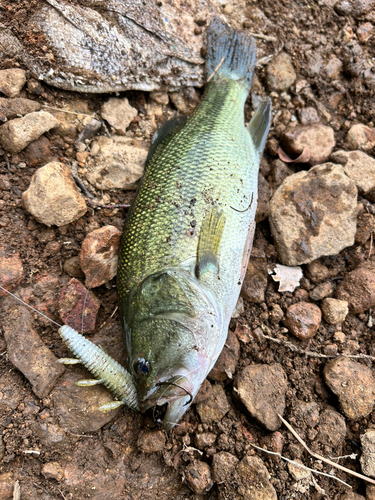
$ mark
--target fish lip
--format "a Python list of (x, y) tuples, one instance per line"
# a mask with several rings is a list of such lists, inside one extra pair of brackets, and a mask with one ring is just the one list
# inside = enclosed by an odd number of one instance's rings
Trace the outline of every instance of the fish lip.
[(188, 400), (184, 404), (187, 408), (193, 400), (196, 391), (191, 381), (187, 377), (178, 375), (168, 379), (155, 382), (150, 390), (139, 404), (140, 409), (142, 412), (155, 406), (161, 406), (167, 403), (170, 404), (183, 398)]

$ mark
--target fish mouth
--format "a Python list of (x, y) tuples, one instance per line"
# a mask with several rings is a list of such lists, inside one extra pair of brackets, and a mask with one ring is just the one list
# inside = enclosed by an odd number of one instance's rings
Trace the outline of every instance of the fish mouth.
[(167, 409), (162, 422), (165, 429), (168, 430), (175, 426), (181, 417), (186, 411), (192, 402), (197, 392), (192, 383), (186, 376), (175, 376), (171, 378), (163, 381), (156, 382), (153, 387), (139, 405), (141, 412), (145, 411), (150, 408), (167, 404)]

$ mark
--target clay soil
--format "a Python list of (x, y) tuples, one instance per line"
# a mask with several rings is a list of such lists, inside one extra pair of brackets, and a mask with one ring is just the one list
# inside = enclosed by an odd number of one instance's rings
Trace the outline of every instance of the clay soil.
[[(63, 441), (55, 442), (35, 431), (44, 421), (50, 426), (59, 426), (59, 415), (55, 406), (54, 393), (41, 400), (36, 397), (26, 379), (7, 359), (5, 339), (0, 334), (0, 428), (3, 443), (0, 474), (10, 473), (9, 482), (19, 481), (23, 499), (194, 499), (240, 499), (236, 482), (213, 485), (209, 492), (199, 495), (191, 491), (184, 480), (187, 465), (195, 458), (211, 464), (213, 454), (226, 450), (241, 460), (247, 454), (257, 453), (264, 461), (279, 499), (321, 498), (323, 489), (329, 499), (340, 498), (349, 491), (348, 487), (324, 476), (316, 476), (317, 488), (311, 480), (301, 492), (288, 470), (287, 464), (253, 449), (250, 443), (260, 444), (269, 431), (251, 419), (244, 406), (233, 398), (233, 381), (222, 382), (231, 408), (222, 421), (202, 426), (194, 404), (183, 418), (182, 425), (165, 434), (166, 443), (162, 451), (149, 454), (140, 451), (136, 443), (144, 431), (158, 429), (151, 414), (141, 415), (122, 409), (99, 431), (81, 435), (65, 429)], [(334, 128), (338, 148), (342, 146), (344, 137), (353, 120), (371, 126), (374, 114), (374, 86), (363, 81), (359, 69), (355, 67), (349, 44), (340, 34), (343, 30), (354, 32), (367, 19), (336, 14), (328, 0), (260, 0), (255, 3), (234, 3), (230, 16), (236, 16), (236, 9), (245, 9), (248, 20), (245, 29), (257, 33), (261, 22), (253, 14), (255, 9), (262, 11), (272, 23), (262, 27), (262, 33), (275, 37), (278, 42), (258, 40), (263, 54), (272, 54), (282, 45), (291, 57), (299, 80), (305, 79), (311, 87), (314, 101), (298, 96), (294, 88), (273, 98), (274, 110), (297, 116), (300, 109), (309, 105), (325, 107), (327, 123)], [(37, 222), (24, 208), (21, 195), (28, 188), (31, 177), (40, 165), (32, 166), (22, 153), (0, 157), (0, 173), (4, 183), (0, 187), (0, 198), (6, 202), (0, 213), (0, 241), (10, 253), (18, 253), (23, 263), (23, 279), (15, 293), (28, 297), (54, 319), (59, 319), (56, 304), (61, 289), (71, 278), (63, 271), (63, 264), (68, 258), (78, 255), (82, 241), (89, 231), (108, 224), (122, 228), (126, 210), (99, 210), (89, 206), (86, 216), (63, 228), (52, 228), (53, 240), (63, 243), (57, 253), (50, 253), (42, 236), (47, 228)], [(317, 403), (319, 412), (330, 407), (340, 411), (337, 400), (325, 385), (322, 373), (326, 360), (302, 355), (254, 335), (247, 344), (242, 343), (237, 371), (252, 363), (281, 363), (288, 379), (285, 415), (314, 450), (328, 457), (346, 456), (360, 453), (360, 435), (375, 422), (375, 412), (356, 422), (346, 421), (347, 435), (341, 446), (335, 448), (316, 442), (295, 409), (299, 401)], [(276, 284), (269, 278), (265, 302), (257, 304), (245, 301), (245, 312), (230, 323), (233, 331), (238, 323), (248, 325), (251, 331), (265, 324), (268, 336), (279, 337), (282, 324), (276, 326), (269, 321), (270, 305), (278, 303), (284, 311), (291, 304), (300, 300), (298, 293), (278, 293)], [(118, 316), (114, 312), (116, 305), (116, 284), (114, 280), (94, 290), (101, 302), (95, 338), (103, 338), (122, 355), (123, 349)], [(349, 315), (342, 328), (354, 353), (373, 354), (373, 335), (368, 326), (368, 312), (358, 316)], [(330, 279), (342, 278), (370, 253), (369, 241), (362, 246), (355, 245), (336, 256), (319, 259), (330, 271)], [(284, 426), (279, 428), (284, 440), (283, 454), (328, 474), (332, 468), (311, 459)], [(0, 2), (1, 21), (17, 34), (31, 2)], [(47, 134), (53, 156), (69, 166), (75, 159), (75, 137), (62, 137), (52, 132)], [(321, 353), (326, 345), (332, 344), (335, 329), (323, 321), (316, 336), (309, 341), (302, 342), (287, 334), (286, 339), (302, 349)], [(45, 344), (59, 357), (69, 356), (53, 325), (35, 315), (35, 327)], [(38, 96), (24, 92), (24, 96), (58, 108), (77, 99), (77, 95), (50, 87), (42, 83), (42, 94)], [(278, 261), (266, 218), (257, 227), (255, 244), (264, 249), (268, 265)], [(262, 168), (267, 177), (276, 158), (276, 149), (284, 122), (278, 121), (271, 130)], [(344, 70), (334, 81), (325, 75), (323, 68), (333, 55), (344, 62)], [(63, 480), (50, 479), (41, 473), (45, 463), (58, 462), (66, 474)], [(210, 449), (197, 450), (195, 435), (203, 431), (213, 433), (218, 437)], [(150, 96), (143, 92), (122, 93), (141, 113)], [(337, 476), (348, 483), (358, 494), (365, 495), (366, 483), (342, 472), (336, 472)], [(109, 95), (83, 95), (92, 114), (97, 112)], [(116, 191), (107, 191), (111, 203), (130, 203), (135, 193)], [(310, 57), (317, 55), (323, 58), (322, 70), (315, 74), (308, 70)], [(363, 59), (369, 62), (375, 55), (375, 45), (369, 42), (361, 46)], [(360, 472), (359, 460), (341, 459), (339, 463)], [(22, 68), (22, 61), (5, 60), (0, 63), (0, 69), (12, 68), (16, 62)], [(264, 67), (256, 71), (260, 81), (266, 89)], [(303, 279), (301, 289), (310, 290), (311, 282)], [(245, 117), (250, 118), (251, 106), (248, 101)], [(164, 117), (157, 117), (158, 125), (164, 121)], [(137, 123), (132, 123), (130, 129), (136, 130)], [(4, 305), (11, 299), (2, 298)]]

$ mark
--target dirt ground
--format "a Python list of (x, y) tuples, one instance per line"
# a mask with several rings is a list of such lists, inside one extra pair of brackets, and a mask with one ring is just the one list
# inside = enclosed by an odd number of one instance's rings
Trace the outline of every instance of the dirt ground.
[[(2, 437), (0, 471), (4, 492), (8, 483), (19, 481), (23, 499), (194, 499), (229, 499), (254, 498), (241, 493), (240, 480), (235, 478), (223, 484), (215, 483), (207, 493), (198, 494), (189, 489), (185, 480), (189, 465), (197, 459), (211, 465), (214, 454), (225, 450), (241, 460), (247, 454), (256, 454), (264, 461), (279, 499), (321, 498), (340, 499), (349, 491), (348, 487), (326, 476), (316, 476), (302, 488), (289, 473), (287, 464), (252, 448), (250, 443), (261, 445), (270, 432), (250, 418), (244, 406), (233, 397), (233, 380), (211, 383), (222, 385), (231, 409), (220, 422), (201, 424), (194, 403), (183, 418), (181, 426), (165, 434), (165, 443), (157, 453), (143, 453), (139, 442), (145, 432), (158, 430), (151, 414), (141, 415), (122, 409), (98, 431), (83, 433), (61, 429), (54, 393), (41, 400), (35, 396), (28, 381), (8, 360), (5, 339), (0, 334), (0, 432)], [(277, 41), (257, 40), (262, 55), (272, 54), (282, 46), (291, 57), (298, 81), (306, 79), (313, 93), (307, 97), (297, 92), (294, 85), (288, 92), (272, 94), (274, 115), (279, 115), (270, 132), (262, 168), (265, 177), (269, 176), (277, 157), (277, 145), (287, 122), (303, 108), (311, 105), (321, 111), (322, 121), (334, 128), (338, 150), (342, 147), (346, 133), (354, 121), (374, 127), (375, 100), (375, 73), (365, 69), (374, 65), (375, 49), (373, 38), (352, 48), (359, 25), (375, 21), (374, 12), (358, 16), (338, 14), (333, 8), (334, 1), (281, 0), (235, 1), (220, 6), (229, 17), (246, 16), (245, 30), (275, 37)], [(0, 197), (5, 203), (0, 210), (0, 241), (9, 253), (18, 253), (23, 263), (23, 280), (14, 292), (59, 321), (57, 302), (61, 289), (70, 279), (63, 267), (65, 260), (78, 255), (83, 238), (93, 229), (110, 224), (121, 230), (126, 210), (99, 210), (89, 205), (86, 215), (74, 223), (61, 227), (48, 229), (37, 222), (24, 208), (21, 194), (28, 188), (32, 176), (41, 164), (32, 166), (27, 152), (0, 157)], [(324, 383), (322, 371), (327, 360), (294, 353), (286, 346), (268, 341), (254, 333), (247, 344), (242, 341), (237, 371), (253, 363), (271, 364), (278, 362), (286, 372), (288, 384), (285, 415), (313, 450), (327, 457), (347, 456), (360, 453), (360, 436), (367, 428), (375, 425), (375, 412), (357, 422), (346, 419), (347, 435), (339, 446), (333, 447), (318, 441), (296, 409), (300, 401), (316, 403), (320, 413), (327, 408), (339, 409), (337, 400)], [(247, 325), (252, 333), (265, 324), (268, 336), (279, 337), (282, 325), (270, 322), (271, 305), (278, 304), (284, 312), (290, 304), (301, 300), (301, 289), (309, 292), (317, 282), (304, 278), (297, 292), (278, 293), (278, 285), (269, 277), (264, 302), (256, 304), (244, 300), (244, 312), (230, 323), (233, 332), (238, 324)], [(116, 305), (115, 279), (94, 290), (101, 303), (94, 338), (102, 341), (121, 358), (123, 351), (118, 315), (113, 313)], [(341, 328), (347, 338), (346, 353), (374, 354), (373, 330), (368, 327), (368, 312), (356, 316), (349, 315)], [(40, 96), (24, 90), (23, 96), (57, 108), (76, 100), (85, 100), (90, 114), (98, 112), (109, 95), (78, 95), (41, 84)], [(331, 280), (341, 279), (356, 266), (361, 257), (368, 259), (371, 242), (344, 249), (339, 255), (319, 259), (329, 269)], [(16, 34), (22, 34), (22, 24), (35, 2), (4, 2), (0, 3), (0, 20)], [(283, 426), (279, 430), (284, 441), (283, 455), (326, 473), (331, 472), (331, 467), (311, 458)], [(75, 134), (62, 136), (52, 131), (46, 134), (53, 157), (70, 166), (76, 158)], [(335, 328), (322, 321), (317, 335), (308, 341), (301, 341), (287, 334), (287, 339), (301, 349), (322, 353), (325, 346), (332, 344)], [(53, 325), (33, 314), (35, 328), (45, 344), (58, 357), (69, 356)], [(268, 265), (278, 261), (266, 218), (256, 228), (255, 247), (264, 249)], [(146, 92), (122, 92), (138, 110), (142, 120), (142, 110), (151, 99)], [(366, 495), (366, 483), (343, 472), (336, 472), (337, 477), (349, 484), (358, 495)], [(106, 191), (108, 203), (127, 203), (132, 201), (134, 191)], [(333, 56), (343, 61), (343, 71), (332, 80), (323, 69)], [(130, 124), (129, 133), (147, 142), (153, 133), (152, 127), (139, 134), (139, 121)], [(65, 473), (63, 479), (42, 472), (44, 465), (57, 462)], [(197, 434), (214, 433), (214, 444), (199, 446)], [(343, 458), (339, 463), (361, 473), (358, 459)], [(265, 68), (256, 70), (262, 87), (261, 94), (267, 95)], [(23, 67), (20, 61), (2, 60), (0, 69)], [(156, 121), (159, 126), (174, 108), (170, 102)], [(316, 71), (311, 66), (320, 56), (321, 68)], [(246, 106), (246, 120), (251, 116), (250, 98)], [(74, 379), (79, 377), (77, 369), (70, 367)], [(61, 242), (56, 249), (47, 243), (51, 241)], [(91, 191), (100, 198), (103, 194), (90, 187)], [(309, 275), (307, 266), (302, 266), (305, 276)], [(10, 497), (0, 491), (0, 499)], [(4, 304), (9, 304), (9, 298), (1, 298)]]

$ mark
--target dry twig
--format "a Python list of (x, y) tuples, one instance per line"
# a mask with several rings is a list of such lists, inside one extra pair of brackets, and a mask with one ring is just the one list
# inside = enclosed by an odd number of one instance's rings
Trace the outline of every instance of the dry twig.
[(220, 62), (211, 74), (207, 79), (206, 83), (210, 83), (209, 82), (217, 72), (223, 63), (225, 59), (225, 57), (223, 57)]
[(328, 464), (333, 467), (337, 469), (341, 470), (349, 474), (357, 477), (365, 481), (375, 485), (375, 481), (367, 476), (363, 475), (345, 467), (326, 458), (312, 451), (288, 422), (279, 414), (278, 416), (283, 423), (287, 428), (293, 435), (297, 440), (306, 450), (310, 455), (316, 459)]

